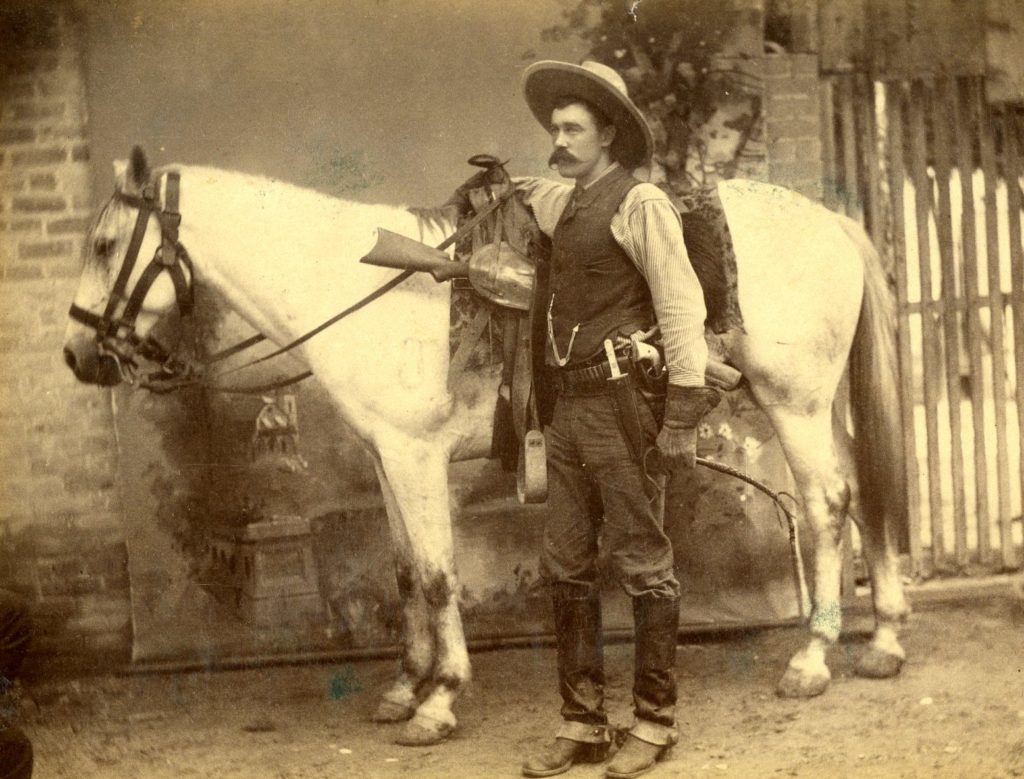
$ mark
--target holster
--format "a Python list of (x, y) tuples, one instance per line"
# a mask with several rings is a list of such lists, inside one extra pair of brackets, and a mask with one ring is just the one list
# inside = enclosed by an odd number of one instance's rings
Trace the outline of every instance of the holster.
[(633, 377), (629, 372), (618, 377), (608, 379), (611, 395), (619, 425), (632, 457), (638, 463), (643, 463), (643, 456), (648, 444), (637, 404), (637, 393)]
[(629, 359), (632, 373), (639, 388), (648, 394), (662, 396), (666, 395), (668, 383), (668, 372), (665, 365), (663, 348), (659, 345), (655, 345), (661, 355), (661, 367), (655, 368), (637, 359), (634, 354), (630, 354)]

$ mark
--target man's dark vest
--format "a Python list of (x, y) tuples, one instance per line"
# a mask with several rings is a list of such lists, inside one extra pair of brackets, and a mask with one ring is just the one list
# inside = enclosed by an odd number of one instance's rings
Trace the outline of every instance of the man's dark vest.
[[(611, 221), (627, 193), (640, 182), (621, 168), (616, 168), (578, 195), (563, 211), (552, 237), (550, 292), (549, 303), (553, 333), (559, 356), (564, 359), (569, 351), (568, 366), (584, 362), (602, 352), (604, 339), (618, 334), (628, 335), (640, 328), (649, 328), (655, 320), (649, 289), (645, 280), (629, 257), (615, 240), (611, 231)], [(549, 338), (546, 350), (546, 362), (555, 364)]]

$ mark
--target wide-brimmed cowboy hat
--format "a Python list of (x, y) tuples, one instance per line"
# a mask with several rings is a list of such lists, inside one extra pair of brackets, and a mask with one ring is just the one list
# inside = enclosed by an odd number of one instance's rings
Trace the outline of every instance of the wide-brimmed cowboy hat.
[(650, 129), (642, 114), (629, 97), (625, 83), (620, 75), (610, 67), (594, 61), (585, 61), (579, 65), (556, 61), (539, 61), (529, 66), (523, 73), (523, 89), (526, 101), (533, 114), (546, 129), (550, 126), (552, 112), (557, 101), (564, 96), (580, 97), (602, 111), (616, 128), (616, 136), (611, 148), (613, 157), (627, 168), (640, 167), (649, 161), (653, 148), (653, 141)]

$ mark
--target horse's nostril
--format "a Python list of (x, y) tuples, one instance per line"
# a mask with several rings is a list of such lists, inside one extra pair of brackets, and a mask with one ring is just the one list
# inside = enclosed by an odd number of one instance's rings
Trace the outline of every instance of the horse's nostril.
[(65, 347), (63, 351), (65, 362), (69, 368), (73, 371), (76, 369), (77, 363), (76, 357), (70, 348)]

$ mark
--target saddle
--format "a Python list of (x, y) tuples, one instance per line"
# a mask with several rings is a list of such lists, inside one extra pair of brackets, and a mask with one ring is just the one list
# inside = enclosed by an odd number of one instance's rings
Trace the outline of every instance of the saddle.
[(744, 331), (738, 300), (738, 273), (731, 236), (722, 204), (715, 187), (701, 187), (678, 196), (673, 199), (682, 219), (684, 241), (691, 264), (702, 287), (707, 313), (706, 329), (716, 335), (731, 330)]
[[(483, 169), (457, 189), (448, 204), (457, 210), (459, 225), (483, 212), (498, 199), (505, 203), (473, 228), (469, 235), (455, 246), (456, 258), (472, 267), (495, 267), (490, 290), (479, 272), (469, 285), (455, 285), (453, 292), (453, 314), (475, 308), (472, 323), (467, 326), (453, 354), (450, 375), (455, 376), (466, 364), (474, 333), (485, 315), (503, 367), (494, 420), (491, 456), (500, 460), (505, 470), (517, 472), (517, 492), (520, 503), (544, 502), (547, 491), (543, 426), (551, 420), (555, 393), (546, 380), (542, 350), (533, 347), (544, 342), (543, 301), (546, 297), (550, 242), (541, 232), (526, 205), (521, 200), (501, 160), (490, 155), (474, 155), (468, 162)], [(526, 307), (510, 307), (504, 299), (512, 297), (524, 300), (519, 279), (502, 278), (502, 269), (515, 264), (532, 269), (532, 289), (525, 295)], [(519, 263), (491, 261), (505, 255), (519, 259)]]

